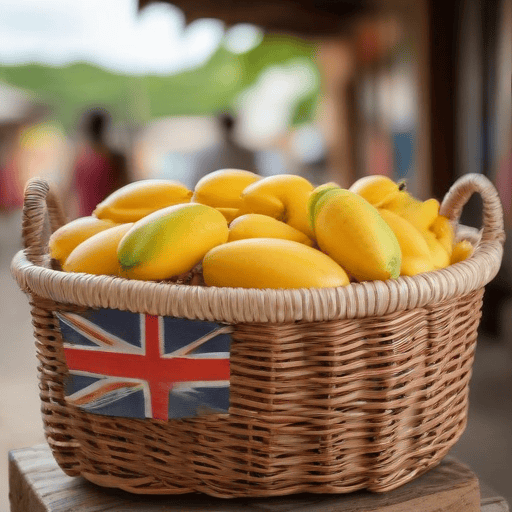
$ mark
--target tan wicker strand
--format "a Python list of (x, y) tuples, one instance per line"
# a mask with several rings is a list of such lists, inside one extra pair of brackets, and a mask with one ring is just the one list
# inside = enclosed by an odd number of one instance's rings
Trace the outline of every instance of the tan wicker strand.
[[(41, 404), (41, 409), (46, 439), (58, 463), (69, 476), (80, 476), (79, 463), (79, 445), (74, 439), (72, 432), (73, 425), (70, 412), (64, 399), (64, 381), (67, 374), (67, 369), (62, 348), (62, 340), (56, 332), (57, 327), (53, 312), (57, 308), (56, 304), (48, 300), (33, 296), (31, 300), (32, 312), (32, 321), (36, 337), (37, 356), (39, 360), (39, 384)], [(59, 310), (65, 310), (70, 308), (62, 305)]]
[(26, 251), (27, 259), (35, 264), (41, 265), (47, 255), (46, 246), (46, 242), (43, 237), (45, 230), (45, 223), (48, 219), (50, 231), (53, 232), (66, 223), (67, 220), (59, 200), (47, 182), (39, 178), (32, 178), (27, 183), (25, 189), (25, 195), (22, 224), (22, 237)]
[[(53, 229), (64, 220), (48, 186), (36, 179), (27, 184), (23, 234), (27, 249), (14, 257), (11, 270), (20, 287), (30, 295), (39, 370), (44, 431), (57, 461), (68, 475), (81, 475), (99, 485), (144, 494), (178, 494), (196, 491), (224, 498), (286, 495), (299, 492), (344, 493), (364, 489), (382, 493), (404, 484), (438, 464), (464, 431), (467, 419), (469, 385), (485, 284), (497, 273), (501, 261), (503, 237), (501, 211), (493, 186), (482, 177), (469, 176), (458, 181), (443, 202), (443, 211), (455, 222), (459, 237), (469, 238), (477, 247), (469, 260), (439, 271), (392, 281), (353, 284), (343, 288), (320, 290), (246, 290), (132, 281), (110, 277), (60, 273), (46, 266), (48, 259), (44, 230), (46, 214)], [(108, 417), (85, 412), (66, 401), (64, 387), (68, 373), (62, 349), (63, 343), (55, 311), (78, 311), (92, 307), (105, 307), (170, 316), (211, 320), (232, 325), (229, 413), (166, 421)], [(463, 203), (475, 191), (483, 195), (484, 225), (481, 234), (456, 225)]]
[(440, 214), (449, 218), (452, 222), (457, 223), (460, 217), (463, 207), (469, 199), (475, 193), (479, 193), (483, 199), (483, 223), (485, 227), (482, 234), (482, 239), (486, 242), (493, 242), (497, 240), (503, 242), (505, 238), (504, 229), (502, 207), (497, 191), (492, 184), (485, 176), (478, 174), (467, 174), (455, 182), (450, 189), (443, 200), (440, 209)]

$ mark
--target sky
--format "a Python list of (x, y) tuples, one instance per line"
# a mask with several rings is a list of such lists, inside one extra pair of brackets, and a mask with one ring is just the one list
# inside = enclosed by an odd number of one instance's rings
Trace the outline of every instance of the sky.
[[(9, 65), (31, 62), (37, 62), (60, 66), (79, 60), (85, 60), (114, 71), (132, 74), (169, 74), (202, 64), (217, 48), (224, 34), (224, 27), (221, 21), (210, 19), (197, 20), (186, 27), (183, 12), (170, 4), (158, 3), (150, 5), (138, 13), (136, 0), (90, 0), (78, 2), (74, 0), (0, 0), (0, 63)], [(233, 32), (233, 39), (241, 39), (239, 28)]]

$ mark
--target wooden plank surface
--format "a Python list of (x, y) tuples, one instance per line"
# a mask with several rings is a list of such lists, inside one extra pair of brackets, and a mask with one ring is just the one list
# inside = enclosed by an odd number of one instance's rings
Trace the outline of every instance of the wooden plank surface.
[(98, 487), (81, 478), (68, 477), (59, 469), (46, 443), (29, 448), (11, 451), (9, 455), (9, 473), (11, 512), (100, 512), (109, 511), (122, 512), (126, 511), (163, 512), (233, 512), (237, 511), (258, 512), (438, 512), (506, 512), (509, 507), (497, 496), (486, 496), (486, 502), (481, 510), (479, 483), (475, 473), (455, 459), (448, 457), (436, 468), (414, 481), (394, 491), (384, 494), (375, 494), (360, 492), (343, 495), (327, 495), (303, 494), (276, 498), (223, 500), (202, 495), (152, 496), (133, 495), (117, 490)]
[(481, 510), (487, 512), (509, 512), (509, 506), (505, 499), (501, 497), (490, 487), (486, 484), (480, 482), (480, 488)]

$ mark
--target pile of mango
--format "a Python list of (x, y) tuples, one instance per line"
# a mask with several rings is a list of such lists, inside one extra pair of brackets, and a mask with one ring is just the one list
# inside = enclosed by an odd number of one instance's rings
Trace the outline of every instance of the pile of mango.
[(91, 216), (75, 219), (53, 233), (49, 241), (50, 256), (62, 271), (115, 276), (138, 280), (167, 281), (199, 268), (206, 286), (256, 288), (315, 288), (344, 286), (352, 282), (393, 279), (402, 276), (411, 276), (447, 267), (468, 257), (474, 249), (468, 241), (455, 242), (453, 227), (447, 218), (439, 214), (440, 203), (435, 199), (421, 201), (408, 192), (403, 184), (381, 175), (367, 176), (357, 181), (347, 190), (331, 182), (315, 187), (305, 178), (291, 174), (262, 177), (252, 172), (235, 169), (221, 169), (200, 178), (193, 191), (176, 181), (151, 179), (134, 182), (114, 192), (98, 205)]

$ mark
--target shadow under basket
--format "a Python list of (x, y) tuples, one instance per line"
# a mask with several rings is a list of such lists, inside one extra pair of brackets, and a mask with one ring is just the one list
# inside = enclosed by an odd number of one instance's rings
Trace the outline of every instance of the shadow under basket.
[[(114, 277), (67, 273), (51, 269), (45, 235), (66, 223), (57, 199), (45, 180), (33, 179), (26, 185), (22, 236), (26, 247), (13, 258), (11, 270), (20, 288), (29, 295), (37, 348), (44, 431), (55, 458), (66, 474), (83, 477), (99, 485), (144, 494), (173, 494), (200, 492), (223, 498), (280, 496), (299, 492), (345, 493), (363, 489), (383, 493), (405, 484), (438, 464), (466, 429), (469, 384), (485, 285), (494, 278), (500, 267), (504, 237), (502, 208), (494, 186), (481, 175), (468, 174), (456, 181), (444, 199), (440, 211), (452, 220), (458, 239), (469, 239), (476, 249), (468, 259), (441, 270), (395, 280), (366, 282), (328, 289), (272, 290), (219, 288), (130, 280)], [(66, 388), (69, 373), (60, 320), (62, 315), (104, 308), (162, 318), (214, 322), (231, 335), (228, 359), (229, 404), (225, 412), (210, 411), (190, 417), (164, 419), (109, 416), (87, 411), (68, 398)], [(483, 228), (479, 231), (458, 224), (461, 209), (475, 191), (483, 198)]]

